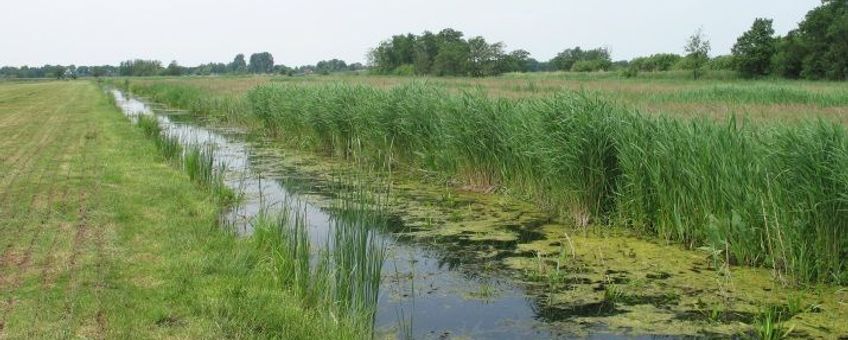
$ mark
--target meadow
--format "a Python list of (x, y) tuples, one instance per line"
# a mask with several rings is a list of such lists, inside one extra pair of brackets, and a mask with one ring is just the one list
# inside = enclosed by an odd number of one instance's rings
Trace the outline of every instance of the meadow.
[(848, 186), (848, 142), (843, 124), (848, 93), (842, 84), (821, 82), (745, 81), (721, 78), (693, 81), (674, 75), (646, 75), (632, 80), (608, 75), (582, 76), (556, 73), (540, 75), (511, 75), (483, 79), (344, 76), (147, 79), (128, 83), (132, 90), (160, 102), (259, 130), (293, 147), (343, 159), (365, 159), (372, 164), (412, 171), (425, 170), (467, 189), (522, 197), (577, 226), (616, 225), (695, 248), (706, 247), (728, 264), (764, 266), (799, 283), (843, 283), (848, 282), (846, 209)]
[[(205, 148), (188, 146), (183, 150), (148, 121), (134, 127), (100, 88), (92, 82), (58, 82), (0, 83), (0, 298), (0, 338), (149, 338), (360, 338), (367, 332), (342, 318), (329, 318), (325, 312), (306, 306), (299, 295), (288, 289), (275, 271), (274, 262), (292, 258), (267, 252), (268, 238), (240, 238), (219, 226), (219, 214), (225, 201), (235, 198), (221, 185)], [(268, 226), (267, 233), (280, 231)]]

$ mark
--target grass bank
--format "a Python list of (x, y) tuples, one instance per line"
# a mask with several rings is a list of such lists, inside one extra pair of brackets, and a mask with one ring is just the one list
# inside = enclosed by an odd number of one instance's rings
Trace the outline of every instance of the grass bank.
[[(242, 100), (250, 106), (245, 117), (293, 146), (344, 158), (364, 158), (376, 163), (425, 170), (481, 190), (500, 190), (528, 197), (550, 210), (571, 218), (577, 225), (617, 223), (693, 247), (708, 246), (719, 262), (767, 266), (800, 282), (848, 282), (848, 199), (848, 139), (844, 126), (820, 120), (804, 120), (793, 124), (705, 119), (684, 120), (666, 116), (644, 115), (587, 92), (561, 92), (537, 98), (510, 99), (490, 97), (478, 90), (457, 94), (443, 86), (413, 82), (386, 89), (363, 85), (337, 84), (272, 84), (256, 86)], [(736, 92), (734, 87), (690, 95), (697, 99), (714, 96), (737, 101), (759, 101), (785, 97), (780, 89), (753, 86)], [(182, 104), (166, 99), (194, 92), (193, 102), (203, 102), (215, 95), (190, 89), (190, 84), (163, 84), (134, 88), (159, 100), (178, 106)], [(797, 101), (824, 101), (839, 105), (840, 98), (797, 95)], [(194, 110), (197, 104), (182, 107)]]
[(107, 338), (149, 337), (156, 338), (240, 338), (263, 337), (290, 338), (348, 338), (362, 336), (355, 329), (329, 319), (325, 315), (303, 307), (299, 300), (282, 286), (258, 240), (237, 238), (217, 227), (219, 201), (166, 158), (167, 153), (158, 153), (154, 143), (145, 139), (143, 130), (132, 126), (93, 83), (81, 82), (0, 83), (0, 276), (0, 338), (86, 337)]

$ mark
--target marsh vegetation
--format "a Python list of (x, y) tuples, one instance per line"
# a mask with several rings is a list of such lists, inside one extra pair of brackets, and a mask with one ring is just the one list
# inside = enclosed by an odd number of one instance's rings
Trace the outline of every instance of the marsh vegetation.
[[(839, 112), (844, 95), (837, 85), (808, 83), (771, 83), (745, 84), (717, 81), (705, 84), (673, 80), (645, 80), (622, 85), (595, 78), (556, 81), (547, 77), (507, 78), (496, 80), (407, 80), (391, 77), (318, 77), (296, 82), (275, 78), (222, 79), (216, 82), (167, 79), (132, 82), (127, 88), (154, 100), (190, 110), (216, 124), (245, 127), (252, 135), (295, 154), (311, 154), (309, 161), (293, 161), (289, 166), (319, 176), (361, 172), (418, 187), (436, 184), (438, 194), (430, 195), (411, 188), (412, 196), (397, 196), (389, 209), (403, 218), (411, 232), (399, 233), (419, 242), (439, 244), (450, 253), (475, 255), (463, 260), (476, 270), (491, 271), (491, 266), (473, 264), (494, 255), (499, 261), (496, 272), (531, 282), (527, 293), (538, 298), (538, 316), (555, 324), (593, 317), (611, 327), (633, 327), (625, 316), (636, 311), (657, 317), (669, 309), (677, 312), (668, 329), (642, 329), (643, 333), (690, 334), (696, 329), (722, 333), (753, 332), (808, 334), (790, 322), (795, 314), (770, 314), (754, 300), (755, 290), (729, 293), (727, 288), (744, 282), (752, 288), (776, 285), (790, 294), (801, 286), (820, 283), (837, 287), (845, 282), (843, 219), (846, 141), (840, 115), (817, 116), (816, 110), (829, 107)], [(691, 265), (691, 277), (670, 263), (659, 262), (660, 273), (634, 280), (630, 267), (616, 267), (631, 259), (642, 259), (662, 250), (624, 238), (624, 249), (609, 249), (607, 227), (613, 234), (665, 240), (704, 255), (706, 261)], [(497, 223), (510, 223), (494, 211), (491, 219), (455, 195), (459, 192), (534, 203), (519, 209), (538, 210), (549, 222), (532, 222), (505, 233), (519, 238), (508, 242)], [(693, 116), (674, 114), (680, 102), (695, 105), (722, 103), (743, 110), (765, 107), (786, 112), (787, 117)], [(703, 301), (694, 282), (710, 271), (716, 275), (721, 298)], [(485, 299), (498, 296), (501, 289), (484, 283), (467, 296)], [(804, 117), (789, 117), (788, 102), (811, 111)], [(545, 82), (558, 85), (530, 91), (519, 85)], [(647, 97), (629, 93), (644, 86), (660, 91)], [(573, 82), (591, 85), (598, 90), (570, 90)], [(768, 269), (769, 275), (748, 273), (745, 266)], [(424, 197), (439, 203), (408, 204)], [(620, 253), (623, 262), (611, 261), (609, 253)], [(751, 328), (727, 328), (739, 320)], [(681, 90), (662, 90), (673, 83), (683, 85)], [(643, 112), (641, 102), (660, 109)], [(580, 305), (590, 295), (598, 298)]]

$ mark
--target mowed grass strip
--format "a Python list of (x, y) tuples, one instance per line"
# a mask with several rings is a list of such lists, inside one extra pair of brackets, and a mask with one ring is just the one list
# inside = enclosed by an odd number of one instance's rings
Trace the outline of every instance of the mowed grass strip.
[(238, 239), (217, 227), (218, 202), (177, 168), (168, 165), (150, 140), (145, 139), (141, 130), (132, 126), (92, 82), (45, 82), (20, 84), (0, 84), (0, 338), (86, 337), (101, 338), (149, 337), (208, 338), (229, 337), (342, 338), (356, 336), (352, 330), (299, 307), (298, 303), (281, 287), (251, 239)]

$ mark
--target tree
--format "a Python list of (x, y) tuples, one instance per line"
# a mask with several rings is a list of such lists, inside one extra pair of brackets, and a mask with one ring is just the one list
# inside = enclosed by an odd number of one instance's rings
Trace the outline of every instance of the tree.
[(431, 73), (431, 69), (439, 49), (437, 36), (429, 31), (425, 31), (421, 36), (416, 39), (414, 50), (415, 50), (414, 61), (415, 73), (422, 75)]
[(438, 52), (434, 59), (431, 74), (442, 76), (446, 76), (467, 75), (470, 51), (467, 41), (463, 40), (464, 33), (450, 28), (447, 28), (440, 31), (436, 36), (438, 43)]
[(315, 72), (326, 75), (332, 73), (346, 71), (348, 70), (348, 66), (345, 61), (338, 59), (333, 59), (329, 60), (323, 60), (318, 62), (315, 66)]
[(91, 76), (98, 78), (104, 76), (108, 75), (108, 71), (106, 67), (102, 66), (92, 66), (90, 72)]
[(671, 70), (673, 66), (680, 62), (681, 56), (674, 54), (659, 53), (661, 54), (656, 54), (646, 57), (638, 57), (630, 61), (629, 67), (634, 69), (637, 72), (642, 71), (646, 72), (665, 71)]
[(76, 80), (78, 77), (77, 67), (74, 65), (70, 65), (65, 69), (63, 77), (65, 79), (72, 79)]
[(835, 80), (843, 80), (848, 79), (848, 0), (824, 0), (821, 6), (810, 11), (799, 25), (797, 37), (803, 51), (801, 76), (810, 79), (825, 78)]
[(610, 53), (607, 48), (598, 48), (584, 51), (579, 46), (572, 49), (567, 49), (560, 53), (548, 62), (554, 69), (564, 71), (590, 71), (607, 70), (612, 64)]
[(167, 75), (174, 76), (178, 76), (182, 75), (183, 71), (181, 67), (177, 64), (176, 60), (174, 60), (170, 62), (165, 71), (166, 76)]
[(432, 74), (439, 76), (446, 76), (467, 75), (467, 70), (470, 51), (467, 44), (458, 42), (448, 42), (440, 46), (439, 52), (434, 61), (432, 70)]
[(123, 76), (152, 76), (159, 75), (162, 70), (161, 62), (157, 60), (148, 60), (137, 59), (133, 60), (122, 61), (119, 67), (119, 74)]
[(567, 49), (557, 54), (549, 63), (554, 69), (564, 71), (570, 71), (574, 64), (582, 58), (583, 52), (580, 47), (576, 47), (572, 49)]
[(533, 71), (531, 68), (531, 63), (539, 64), (538, 62), (530, 58), (530, 53), (525, 50), (519, 49), (511, 52), (500, 59), (498, 63), (498, 73), (519, 72), (529, 72)]
[(737, 70), (742, 75), (749, 78), (767, 75), (770, 70), (770, 63), (776, 51), (776, 41), (774, 37), (773, 20), (761, 18), (757, 18), (754, 22), (750, 30), (741, 35), (732, 49), (732, 53)]
[(228, 66), (229, 71), (233, 73), (245, 73), (247, 70), (247, 65), (245, 61), (245, 58), (243, 54), (237, 54), (233, 61)]
[(250, 62), (248, 66), (248, 70), (252, 73), (257, 74), (265, 74), (273, 72), (274, 63), (273, 56), (268, 52), (262, 52), (260, 53), (255, 53), (250, 56)]
[(413, 34), (395, 35), (390, 39), (382, 41), (379, 45), (369, 51), (368, 59), (373, 71), (384, 74), (420, 74), (429, 74), (441, 76), (459, 76), (463, 75), (482, 76), (491, 76), (506, 72), (525, 70), (529, 54), (525, 51), (517, 51), (510, 55), (504, 54), (504, 46), (503, 42), (489, 43), (482, 37), (475, 37), (467, 40), (463, 39), (463, 33), (454, 29), (446, 28), (436, 34), (426, 31), (419, 36)]
[(471, 76), (481, 77), (486, 76), (491, 76), (497, 74), (497, 63), (503, 56), (503, 43), (488, 44), (483, 37), (478, 36), (468, 40), (469, 52), (469, 69)]
[(58, 65), (54, 67), (53, 66), (51, 74), (57, 79), (64, 79), (66, 75), (66, 71), (67, 71), (66, 67), (59, 65)]
[(686, 55), (686, 60), (685, 67), (693, 72), (693, 79), (699, 79), (702, 73), (703, 66), (709, 62), (709, 53), (711, 49), (710, 43), (705, 36), (701, 28), (699, 28), (693, 35), (689, 37), (687, 44), (684, 48)]
[[(705, 66), (706, 69), (719, 71), (726, 70), (734, 70), (738, 67), (736, 57), (732, 55), (720, 55), (722, 56), (717, 56), (711, 59)], [(767, 71), (768, 71), (770, 60), (766, 62)]]
[(798, 36), (798, 30), (788, 32), (787, 37), (779, 38), (776, 45), (776, 51), (771, 63), (771, 68), (774, 73), (783, 77), (794, 79), (800, 78), (803, 69), (804, 59), (808, 52), (802, 41)]

